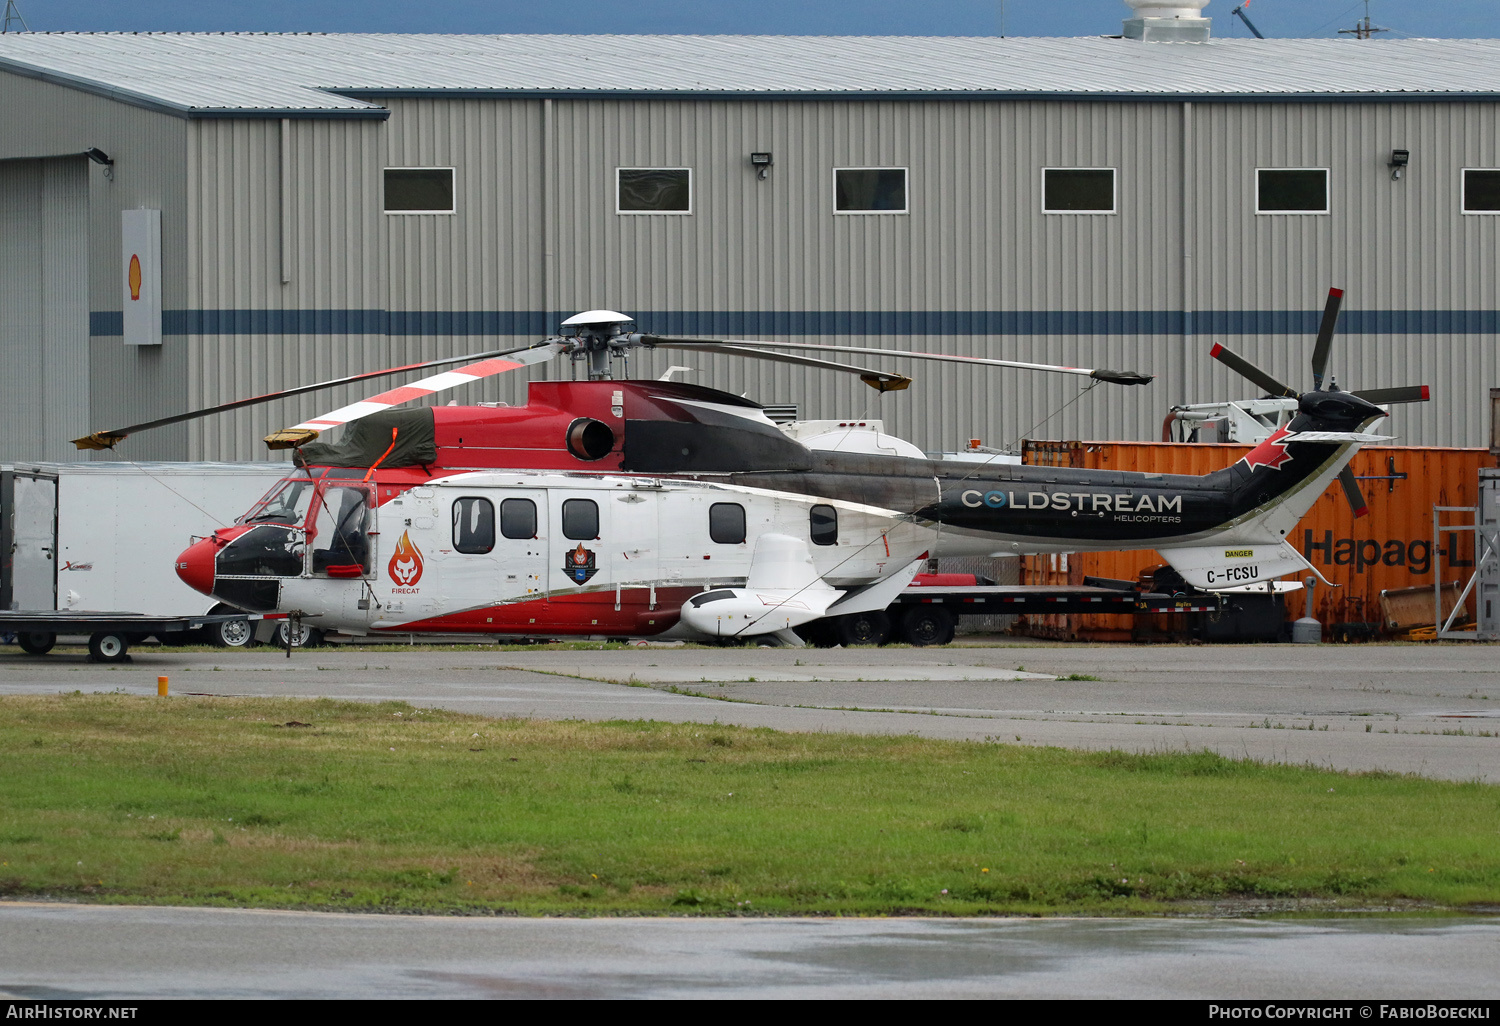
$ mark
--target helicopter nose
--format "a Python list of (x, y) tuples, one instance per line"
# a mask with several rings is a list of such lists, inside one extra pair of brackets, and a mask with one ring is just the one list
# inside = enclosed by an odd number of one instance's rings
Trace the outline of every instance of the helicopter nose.
[(182, 552), (177, 558), (176, 571), (180, 579), (189, 586), (202, 593), (212, 595), (215, 578), (215, 559), (220, 546), (213, 537), (208, 537), (197, 542)]

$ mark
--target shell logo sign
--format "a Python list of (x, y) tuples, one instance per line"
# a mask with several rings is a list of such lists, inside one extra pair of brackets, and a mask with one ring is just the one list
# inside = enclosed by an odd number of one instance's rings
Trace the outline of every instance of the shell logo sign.
[(128, 284), (130, 291), (130, 297), (132, 301), (139, 301), (140, 297), (142, 278), (141, 264), (138, 254), (131, 254), (128, 271)]
[(388, 564), (388, 575), (401, 591), (414, 590), (423, 573), (424, 563), (422, 555), (418, 547), (409, 540), (408, 533), (404, 531)]

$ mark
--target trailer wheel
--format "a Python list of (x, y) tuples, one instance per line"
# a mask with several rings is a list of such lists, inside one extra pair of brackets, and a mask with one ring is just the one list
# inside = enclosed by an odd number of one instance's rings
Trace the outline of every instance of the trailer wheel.
[(217, 647), (228, 648), (248, 648), (257, 645), (254, 628), (247, 619), (234, 619), (213, 624), (204, 629), (208, 632), (208, 643)]
[(125, 633), (112, 631), (103, 631), (92, 634), (89, 641), (90, 660), (95, 662), (112, 663), (123, 662), (128, 659), (129, 640)]
[(952, 641), (955, 631), (955, 619), (952, 613), (940, 606), (918, 605), (906, 612), (901, 621), (901, 637), (914, 646), (922, 647), (936, 645), (945, 645)]
[(36, 631), (30, 632), (23, 631), (18, 633), (16, 637), (17, 643), (22, 650), (28, 654), (40, 656), (49, 652), (54, 646), (56, 642), (56, 633)]
[(835, 633), (840, 643), (847, 647), (859, 645), (884, 645), (889, 641), (891, 632), (890, 618), (883, 610), (846, 614), (838, 618), (835, 625)]
[[(323, 642), (323, 632), (304, 623), (299, 623), (299, 630), (293, 641), (293, 647), (302, 648), (313, 648), (320, 647)], [(278, 646), (283, 649), (287, 648), (288, 636), (290, 631), (287, 620), (281, 620), (276, 629), (276, 639)]]

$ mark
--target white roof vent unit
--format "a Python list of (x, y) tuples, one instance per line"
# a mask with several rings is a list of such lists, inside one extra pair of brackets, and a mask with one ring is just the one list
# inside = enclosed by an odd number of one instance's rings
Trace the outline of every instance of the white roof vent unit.
[(1171, 3), (1160, 0), (1124, 0), (1132, 9), (1134, 16), (1124, 21), (1123, 34), (1125, 38), (1151, 42), (1200, 42), (1209, 40), (1211, 19), (1202, 17), (1202, 10), (1209, 0), (1177, 0)]

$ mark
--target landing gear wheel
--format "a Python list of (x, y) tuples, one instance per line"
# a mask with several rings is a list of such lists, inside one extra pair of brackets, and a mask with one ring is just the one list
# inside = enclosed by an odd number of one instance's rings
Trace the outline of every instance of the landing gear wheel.
[(91, 662), (115, 663), (128, 661), (129, 640), (125, 633), (111, 631), (101, 631), (91, 635), (88, 646)]
[[(292, 646), (299, 648), (313, 648), (320, 647), (323, 642), (323, 632), (304, 623), (299, 623), (297, 632), (292, 641)], [(289, 621), (283, 619), (277, 626), (276, 640), (279, 647), (284, 649), (288, 646)]]
[(840, 643), (847, 647), (859, 645), (884, 645), (889, 641), (891, 630), (890, 618), (882, 611), (865, 612), (846, 614), (838, 618), (835, 624), (835, 633)]
[[(217, 647), (228, 648), (249, 648), (257, 645), (254, 628), (248, 619), (233, 619), (210, 625), (205, 629), (208, 634), (208, 643)], [(226, 613), (232, 611), (225, 609)]]
[(835, 634), (833, 621), (829, 619), (819, 619), (802, 625), (794, 629), (797, 635), (816, 648), (832, 648), (840, 643)]
[(952, 641), (955, 631), (955, 619), (952, 613), (939, 606), (922, 605), (911, 608), (903, 617), (901, 623), (901, 638), (914, 646), (921, 647), (936, 645), (945, 645)]
[(38, 631), (28, 632), (17, 633), (16, 641), (20, 648), (28, 654), (37, 656), (46, 654), (53, 648), (56, 642), (56, 637), (55, 633)]

